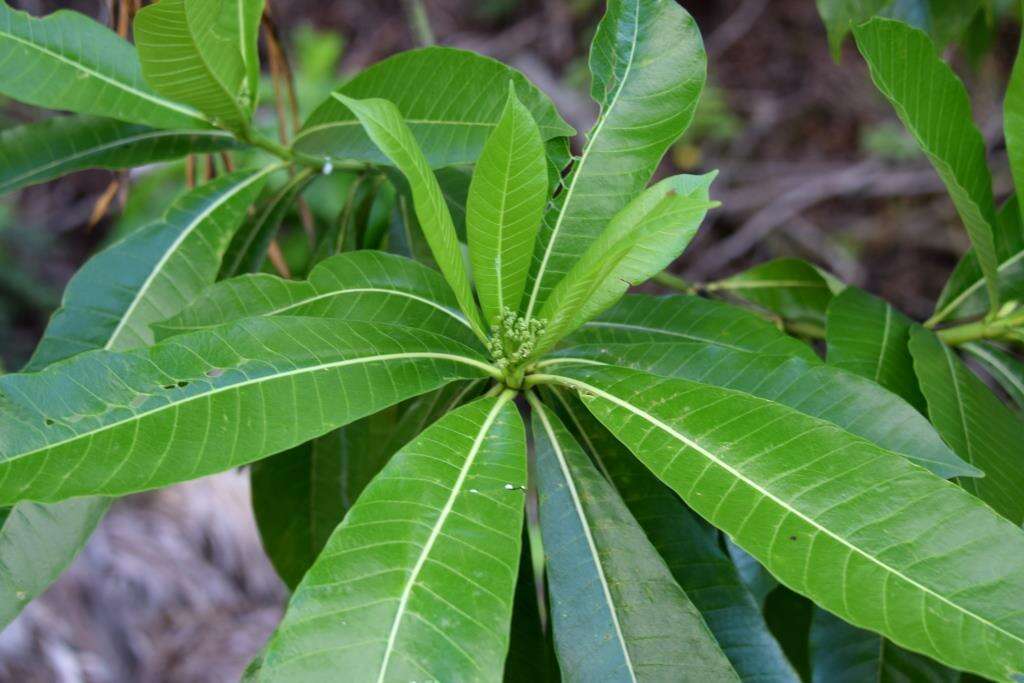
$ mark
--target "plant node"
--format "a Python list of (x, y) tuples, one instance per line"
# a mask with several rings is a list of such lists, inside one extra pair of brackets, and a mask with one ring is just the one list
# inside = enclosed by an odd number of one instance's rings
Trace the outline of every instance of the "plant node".
[(521, 385), (523, 378), (522, 363), (530, 357), (534, 350), (537, 341), (544, 331), (547, 321), (542, 319), (525, 319), (506, 306), (497, 320), (491, 327), (490, 335), (486, 345), (494, 364), (504, 373), (506, 386), (517, 388)]

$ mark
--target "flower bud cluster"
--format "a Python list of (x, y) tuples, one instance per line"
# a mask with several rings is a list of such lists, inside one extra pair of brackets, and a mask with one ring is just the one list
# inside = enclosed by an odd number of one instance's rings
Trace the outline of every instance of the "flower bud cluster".
[(488, 350), (495, 365), (503, 371), (513, 369), (530, 357), (534, 350), (537, 341), (546, 327), (546, 320), (536, 319), (527, 320), (508, 307), (503, 307), (501, 315), (491, 328), (491, 333), (487, 343)]

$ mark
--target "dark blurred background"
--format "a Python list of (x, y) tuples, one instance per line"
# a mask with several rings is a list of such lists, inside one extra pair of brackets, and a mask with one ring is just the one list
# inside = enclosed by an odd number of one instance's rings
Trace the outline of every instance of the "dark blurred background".
[[(850, 43), (838, 64), (832, 60), (813, 0), (688, 0), (680, 3), (698, 19), (709, 56), (709, 82), (692, 127), (667, 155), (660, 173), (721, 171), (712, 194), (722, 202), (673, 270), (692, 282), (718, 278), (777, 256), (799, 256), (886, 298), (914, 317), (926, 317), (951, 268), (969, 244), (941, 182), (871, 84), (863, 63)], [(274, 627), (286, 593), (262, 554), (248, 507), (247, 479), (236, 472), (119, 502), (67, 575), (0, 635), (0, 681), (234, 681)], [(84, 172), (0, 199), (0, 356), (7, 370), (16, 370), (31, 352), (68, 279), (90, 253), (113, 237), (159, 215), (182, 186), (184, 170), (179, 167), (135, 172), (112, 191), (112, 172)], [(586, 50), (604, 5), (597, 0), (427, 0), (423, 5), (437, 43), (476, 50), (511, 63), (547, 91), (573, 126), (585, 131), (597, 113), (587, 94)], [(419, 43), (423, 28), (410, 21), (410, 5), (399, 0), (270, 1), (300, 85), (299, 100), (305, 114), (342, 78), (375, 61)], [(1018, 19), (998, 10), (990, 51), (973, 61), (954, 51), (949, 55), (971, 92), (976, 122), (989, 144), (997, 198), (1010, 190), (1001, 133), (1001, 98), (1018, 37)], [(109, 23), (110, 5), (104, 0), (15, 0), (12, 5), (38, 15), (69, 6)], [(3, 102), (0, 121), (5, 127), (39, 117), (31, 108)]]

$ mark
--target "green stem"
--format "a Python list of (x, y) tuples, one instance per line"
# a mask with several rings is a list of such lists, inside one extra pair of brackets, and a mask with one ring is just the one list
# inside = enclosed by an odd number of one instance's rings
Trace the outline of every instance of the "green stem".
[(947, 344), (954, 346), (976, 341), (988, 339), (999, 340), (1003, 339), (1008, 340), (1015, 338), (1014, 332), (1019, 332), (1018, 328), (1024, 327), (1024, 312), (1018, 312), (1017, 314), (992, 320), (984, 319), (947, 328), (936, 331), (940, 339)]
[(679, 277), (672, 274), (667, 271), (662, 271), (654, 276), (652, 280), (657, 283), (668, 288), (677, 290), (684, 293), (691, 294), (697, 292), (697, 286), (690, 283)]

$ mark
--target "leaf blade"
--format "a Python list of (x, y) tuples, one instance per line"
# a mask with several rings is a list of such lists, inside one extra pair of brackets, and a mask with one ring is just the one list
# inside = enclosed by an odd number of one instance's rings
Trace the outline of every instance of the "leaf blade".
[[(1024, 577), (1024, 533), (955, 485), (944, 481), (894, 455), (831, 427), (753, 398), (676, 379), (667, 380), (623, 369), (565, 368), (553, 380), (584, 392), (586, 405), (625, 444), (692, 507), (765, 564), (784, 583), (855, 625), (880, 631), (905, 648), (927, 653), (950, 666), (1005, 680), (1024, 669), (1024, 617), (1017, 608)], [(856, 576), (857, 594), (848, 597), (848, 576)], [(842, 448), (842, 461), (832, 457), (824, 468), (814, 466)], [(882, 533), (871, 533), (871, 521), (883, 523)], [(806, 461), (800, 452), (805, 448), (819, 457)], [(772, 476), (791, 470), (797, 477)], [(772, 431), (754, 429), (772, 422)], [(819, 571), (805, 571), (810, 561)], [(851, 501), (859, 514), (849, 514)]]
[[(435, 680), (499, 679), (503, 671), (521, 538), (523, 493), (526, 477), (525, 438), (521, 421), (507, 394), (499, 398), (482, 398), (447, 415), (398, 453), (370, 485), (330, 539), (323, 554), (298, 589), (264, 659), (260, 680), (332, 680), (340, 669), (357, 680), (406, 680), (424, 675)], [(400, 493), (413, 485), (422, 504), (413, 505)], [(350, 619), (331, 618), (339, 609), (354, 612)], [(433, 624), (442, 619), (453, 636)], [(415, 647), (417, 638), (432, 644), (429, 648)], [(461, 573), (468, 561), (473, 568), (469, 576)], [(361, 588), (343, 589), (360, 579)], [(409, 544), (411, 551), (392, 550)], [(469, 547), (477, 554), (468, 559)]]

